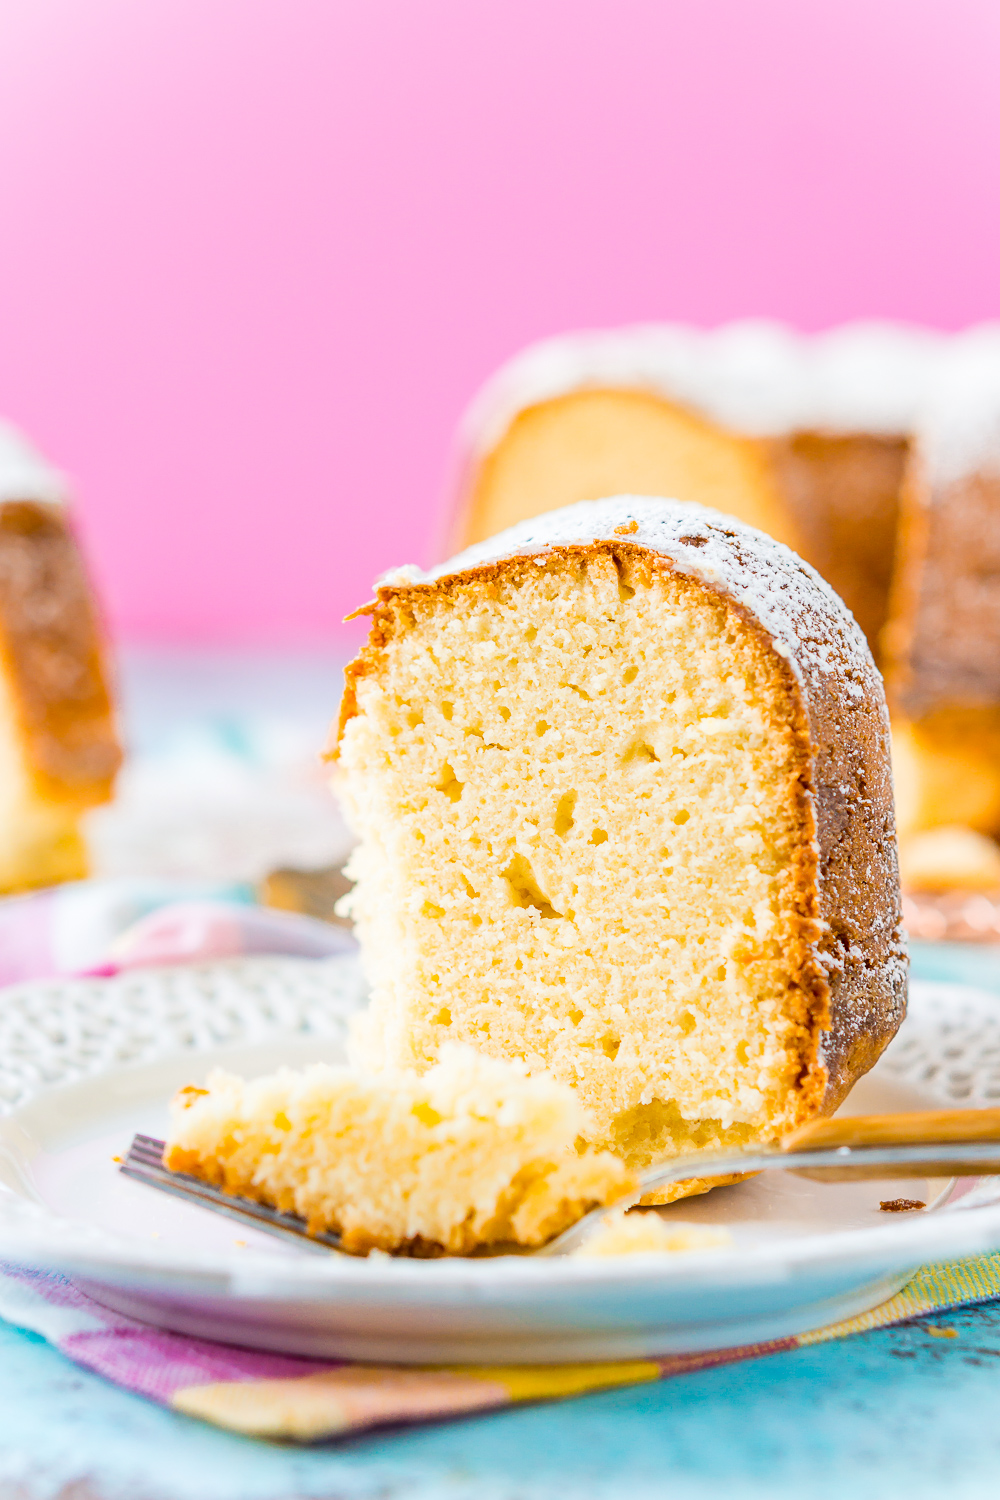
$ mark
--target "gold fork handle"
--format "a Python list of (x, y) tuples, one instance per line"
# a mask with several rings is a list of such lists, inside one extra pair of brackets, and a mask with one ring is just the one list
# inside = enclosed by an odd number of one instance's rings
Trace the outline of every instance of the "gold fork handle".
[(1000, 1109), (970, 1109), (966, 1110), (942, 1110), (874, 1116), (846, 1116), (811, 1120), (782, 1138), (781, 1150), (791, 1152), (841, 1147), (895, 1145), (1000, 1140)]

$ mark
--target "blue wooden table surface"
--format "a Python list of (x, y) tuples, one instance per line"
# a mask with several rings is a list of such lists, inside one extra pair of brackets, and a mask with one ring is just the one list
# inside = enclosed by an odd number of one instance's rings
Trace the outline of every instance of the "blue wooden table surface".
[(33, 1500), (289, 1500), (301, 1496), (346, 1500), (689, 1500), (806, 1496), (811, 1500), (877, 1500), (894, 1496), (994, 1499), (1000, 1494), (1000, 1307), (993, 1305), (732, 1366), (700, 1372), (645, 1386), (310, 1449), (295, 1449), (229, 1435), (126, 1394), (69, 1363), (39, 1339), (0, 1326), (0, 1495)]
[[(0, 1324), (0, 1500), (294, 1500), (297, 1496), (345, 1500), (669, 1500), (736, 1500), (807, 1495), (809, 1500), (1000, 1497), (1000, 1303), (645, 1386), (301, 1450), (232, 1436), (133, 1397), (70, 1363), (41, 1340)], [(947, 955), (929, 949), (917, 954), (916, 970), (928, 977), (954, 977), (1000, 990), (995, 953), (969, 953), (962, 976), (947, 968)]]

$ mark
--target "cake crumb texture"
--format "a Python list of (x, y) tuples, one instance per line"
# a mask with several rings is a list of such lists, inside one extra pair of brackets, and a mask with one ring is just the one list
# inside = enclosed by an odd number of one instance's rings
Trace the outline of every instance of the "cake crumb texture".
[(635, 1184), (630, 1172), (610, 1154), (575, 1149), (587, 1121), (575, 1093), (542, 1072), (529, 1077), (524, 1065), (486, 1058), (467, 1048), (451, 1046), (424, 1076), (389, 1071), (372, 1077), (322, 1063), (249, 1081), (216, 1069), (203, 1088), (187, 1087), (174, 1098), (164, 1162), (169, 1169), (195, 1175), (226, 1190), (303, 1216), (312, 1232), (339, 1232), (345, 1249), (362, 1255), (370, 1250), (465, 1254), (494, 1245), (538, 1246), (593, 1208), (622, 1198)]

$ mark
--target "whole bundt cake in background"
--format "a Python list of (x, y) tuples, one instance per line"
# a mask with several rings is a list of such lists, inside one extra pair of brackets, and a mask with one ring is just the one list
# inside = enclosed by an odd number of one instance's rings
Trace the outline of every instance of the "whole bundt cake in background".
[(454, 1041), (549, 1072), (575, 1090), (590, 1119), (587, 1144), (612, 1150), (634, 1168), (676, 1151), (770, 1139), (815, 1113), (831, 1111), (894, 1035), (905, 1010), (905, 984), (886, 709), (881, 683), (862, 632), (833, 590), (783, 544), (713, 511), (673, 501), (623, 497), (573, 506), (517, 526), (425, 574), (407, 567), (385, 577), (376, 590), (369, 643), (349, 669), (338, 743), (339, 787), (360, 841), (348, 869), (358, 882), (350, 899), (373, 992), (357, 1048), (367, 1063), (423, 1071)]

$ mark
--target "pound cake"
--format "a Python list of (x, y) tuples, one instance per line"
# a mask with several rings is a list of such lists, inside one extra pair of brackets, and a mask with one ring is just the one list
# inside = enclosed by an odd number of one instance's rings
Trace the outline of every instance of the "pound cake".
[(897, 807), (901, 832), (960, 822), (990, 834), (1000, 833), (1000, 325), (986, 325), (952, 336), (904, 325), (865, 322), (806, 337), (776, 323), (752, 321), (705, 331), (669, 324), (573, 334), (536, 344), (503, 367), (478, 396), (463, 422), (456, 482), (450, 504), (450, 542), (459, 548), (561, 504), (627, 490), (713, 505), (786, 542), (812, 563), (849, 605), (887, 676), (897, 758)]
[(67, 519), (62, 478), (48, 467), (13, 429), (0, 425), (0, 806), (0, 892), (11, 892), (81, 877), (87, 874), (87, 856), (79, 825), (86, 809), (109, 799), (120, 758), (97, 613), (80, 553)]
[(426, 1070), (452, 1041), (547, 1072), (574, 1089), (590, 1121), (583, 1138), (639, 1169), (669, 1153), (770, 1140), (815, 1113), (832, 1111), (895, 1033), (906, 1008), (886, 702), (863, 634), (830, 587), (783, 545), (714, 511), (672, 501), (625, 497), (576, 505), (513, 528), (431, 572), (405, 567), (379, 581), (369, 642), (349, 669), (337, 743), (338, 787), (359, 840), (347, 870), (357, 882), (350, 898), (373, 995), (355, 1042), (368, 1066)]
[(591, 1209), (622, 1198), (635, 1184), (622, 1163), (608, 1153), (578, 1152), (573, 1148), (587, 1121), (574, 1091), (540, 1072), (529, 1078), (523, 1065), (489, 1059), (467, 1048), (446, 1047), (439, 1062), (422, 1075), (388, 1073), (374, 1078), (320, 1063), (298, 1072), (289, 1069), (249, 1082), (216, 1069), (203, 1088), (186, 1087), (175, 1097), (164, 1162), (169, 1169), (195, 1175), (224, 1189), (302, 1215), (312, 1232), (339, 1232), (345, 1250), (363, 1254), (373, 1249), (425, 1255), (444, 1252), (464, 1254), (494, 1245), (538, 1246)]

